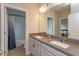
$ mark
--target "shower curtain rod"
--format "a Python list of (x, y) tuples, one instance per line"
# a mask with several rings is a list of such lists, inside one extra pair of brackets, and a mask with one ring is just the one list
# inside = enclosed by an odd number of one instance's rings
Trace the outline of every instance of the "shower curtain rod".
[(7, 14), (9, 15), (16, 16), (24, 17), (26, 16), (19, 15), (11, 14)]

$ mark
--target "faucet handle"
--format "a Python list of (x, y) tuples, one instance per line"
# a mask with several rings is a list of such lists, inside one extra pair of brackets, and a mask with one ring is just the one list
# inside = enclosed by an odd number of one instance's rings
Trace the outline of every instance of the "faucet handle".
[(67, 40), (66, 37), (62, 36), (60, 36), (60, 41), (64, 42), (65, 41)]

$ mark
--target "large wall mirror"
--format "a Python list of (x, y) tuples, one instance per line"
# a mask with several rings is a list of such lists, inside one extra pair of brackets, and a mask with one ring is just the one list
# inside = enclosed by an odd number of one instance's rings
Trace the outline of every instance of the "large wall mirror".
[(68, 17), (70, 13), (70, 5), (65, 5), (67, 6), (63, 6), (59, 7), (61, 6), (56, 6), (49, 9), (45, 12), (41, 14), (43, 15), (39, 16), (41, 17), (41, 21), (44, 21), (39, 23), (43, 23), (43, 25), (40, 24), (40, 28), (45, 29), (43, 30), (47, 32), (47, 34), (49, 34), (57, 36), (63, 36), (68, 37)]

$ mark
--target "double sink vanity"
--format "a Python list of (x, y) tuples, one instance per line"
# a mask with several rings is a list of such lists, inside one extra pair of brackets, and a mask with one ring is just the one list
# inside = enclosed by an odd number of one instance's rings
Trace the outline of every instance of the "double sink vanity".
[(59, 37), (51, 35), (48, 35), (44, 33), (33, 33), (35, 34), (30, 34), (29, 37), (29, 49), (31, 54), (35, 56), (78, 56), (79, 54), (79, 45), (78, 41), (74, 41), (73, 39), (66, 38), (67, 40), (64, 39), (64, 37)]

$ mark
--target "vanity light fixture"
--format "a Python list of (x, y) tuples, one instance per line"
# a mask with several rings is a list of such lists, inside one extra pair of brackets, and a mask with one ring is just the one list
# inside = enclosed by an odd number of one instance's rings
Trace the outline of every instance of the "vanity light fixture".
[(47, 11), (47, 6), (45, 4), (43, 7), (42, 5), (39, 9), (40, 12), (43, 13)]
[(56, 6), (65, 6), (69, 4), (59, 3), (48, 3), (46, 4), (42, 4), (40, 8), (39, 9), (40, 12), (43, 13), (44, 13), (49, 9)]

